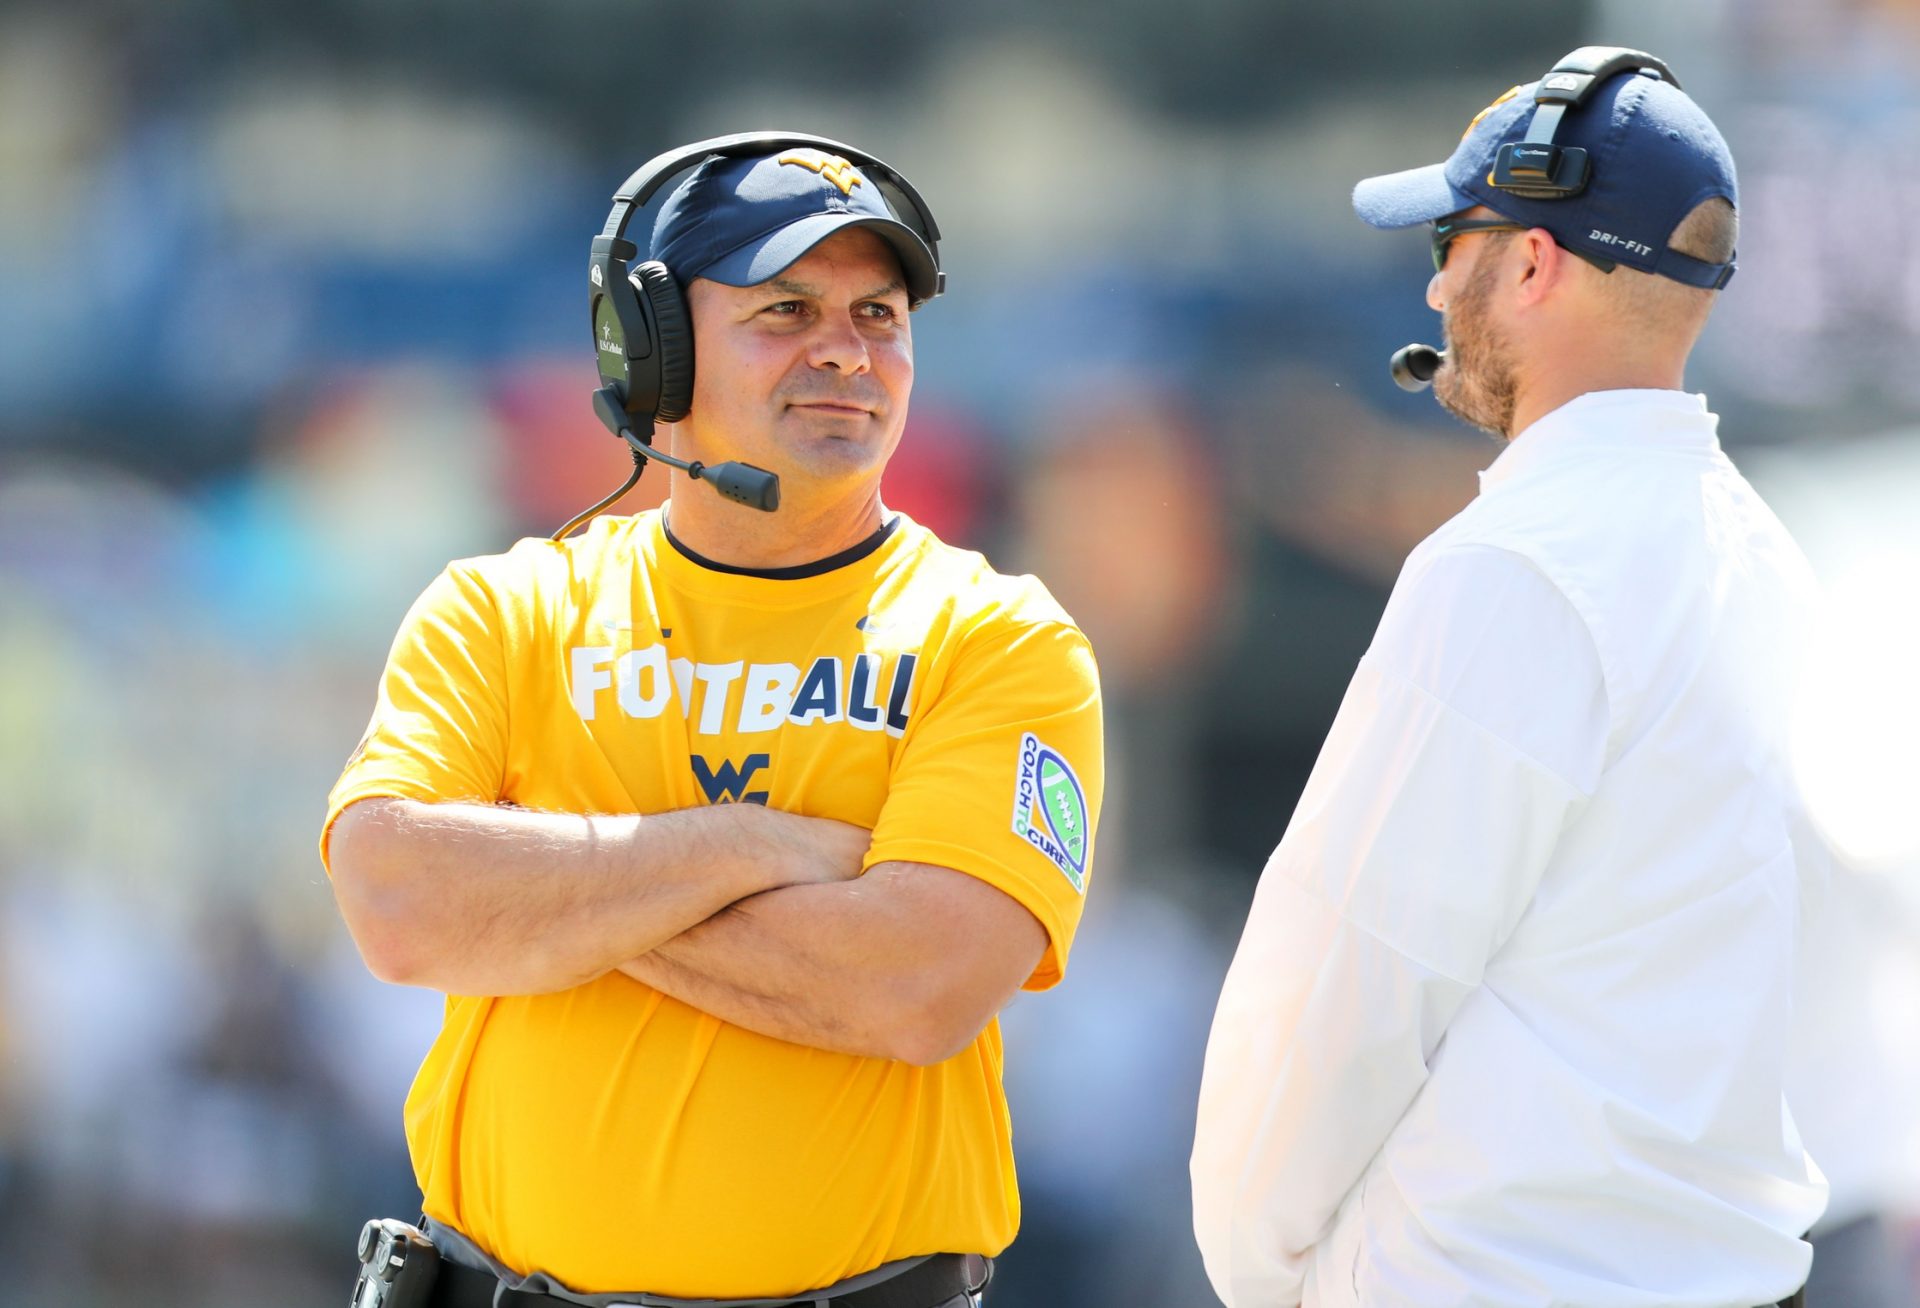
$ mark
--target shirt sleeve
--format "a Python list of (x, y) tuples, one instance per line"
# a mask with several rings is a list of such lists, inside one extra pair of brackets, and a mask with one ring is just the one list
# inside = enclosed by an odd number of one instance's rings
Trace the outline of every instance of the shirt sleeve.
[(409, 611), (391, 648), (368, 729), (331, 792), (320, 844), (323, 863), (328, 859), (328, 833), (341, 812), (357, 800), (382, 796), (433, 802), (469, 801), (494, 803), (503, 785), (507, 734), (506, 679), (497, 605), (482, 579), (466, 566), (454, 563), (430, 584)]
[(1522, 557), (1476, 546), (1441, 554), (1403, 578), (1350, 686), (1291, 822), (1262, 877), (1217, 1009), (1206, 1056), (1191, 1165), (1195, 1230), (1209, 1277), (1228, 1308), (1298, 1304), (1311, 1252), (1427, 1077), (1427, 1064), (1452, 1017), (1520, 919), (1565, 825), (1597, 782), (1609, 737), (1605, 682), (1591, 636), (1568, 599)]
[(977, 877), (1008, 894), (1034, 914), (1047, 932), (1049, 948), (1024, 987), (1044, 990), (1060, 981), (1084, 900), (1104, 782), (1100, 689), (1093, 655), (1084, 635), (1068, 623), (1050, 621), (1024, 625), (968, 642), (932, 701), (919, 710), (898, 758), (866, 861), (868, 866), (887, 861), (913, 861), (946, 867)]

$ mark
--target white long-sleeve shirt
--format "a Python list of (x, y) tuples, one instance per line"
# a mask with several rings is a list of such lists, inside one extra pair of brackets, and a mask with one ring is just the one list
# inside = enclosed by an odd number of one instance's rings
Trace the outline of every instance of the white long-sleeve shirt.
[(1622, 390), (1582, 396), (1525, 430), (1482, 476), (1481, 495), (1410, 555), (1283, 839), (1265, 870), (1211, 1030), (1191, 1165), (1196, 1233), (1213, 1286), (1230, 1307), (1505, 1308), (1730, 1308), (1775, 1302), (1804, 1281), (1811, 1251), (1800, 1237), (1824, 1208), (1826, 1185), (1804, 1151), (1781, 1092), (1801, 894), (1825, 867), (1790, 784), (1786, 740), (1797, 663), (1792, 638), (1811, 621), (1809, 573), (1787, 533), (1722, 453), (1702, 396)]

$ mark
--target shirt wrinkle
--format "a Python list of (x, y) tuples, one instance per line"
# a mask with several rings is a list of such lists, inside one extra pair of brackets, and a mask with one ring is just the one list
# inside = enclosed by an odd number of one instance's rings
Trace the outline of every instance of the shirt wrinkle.
[(1425, 961), (1402, 946), (1388, 940), (1374, 928), (1357, 918), (1350, 916), (1343, 904), (1337, 904), (1317, 886), (1294, 876), (1289, 876), (1289, 883), (1307, 892), (1333, 912), (1341, 925), (1350, 927), (1383, 947), (1396, 956), (1433, 976), (1470, 990), (1478, 988), (1483, 982), (1453, 975), (1450, 971)]
[(1599, 632), (1598, 607), (1576, 581), (1562, 575), (1538, 555), (1497, 540), (1470, 537), (1445, 542), (1433, 551), (1434, 563), (1449, 557), (1485, 554), (1514, 561), (1533, 574), (1560, 598), (1584, 631), (1598, 674), (1607, 728), (1602, 750), (1602, 766), (1618, 753), (1625, 726), (1625, 716), (1615, 712), (1616, 687), (1624, 685), (1623, 673), (1615, 665)]
[[(1556, 781), (1580, 798), (1590, 798), (1593, 792), (1563, 775), (1559, 770), (1540, 760), (1524, 748), (1454, 705), (1430, 689), (1378, 662), (1372, 664), (1383, 677), (1391, 678), (1429, 700), (1451, 716), (1503, 747), (1516, 758), (1529, 765), (1536, 771)], [(1370, 653), (1362, 658), (1363, 665), (1374, 657)]]

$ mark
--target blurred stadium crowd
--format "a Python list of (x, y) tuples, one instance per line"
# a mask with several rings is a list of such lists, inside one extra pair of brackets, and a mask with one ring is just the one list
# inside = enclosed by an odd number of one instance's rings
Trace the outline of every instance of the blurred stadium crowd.
[(0, 1305), (331, 1305), (348, 1291), (351, 1242), (365, 1216), (411, 1213), (398, 1103), (439, 1016), (436, 997), (373, 983), (340, 926), (314, 848), (326, 788), (365, 724), (387, 638), (442, 562), (550, 530), (619, 481), (626, 459), (590, 416), (584, 256), (613, 186), (647, 156), (687, 139), (763, 125), (814, 129), (871, 148), (913, 177), (941, 219), (952, 290), (917, 319), (919, 385), (888, 501), (1008, 569), (1039, 572), (1093, 637), (1108, 691), (1111, 789), (1094, 892), (1065, 988), (1017, 1003), (1004, 1020), (1027, 1219), (995, 1290), (994, 1308), (1179, 1308), (1211, 1302), (1189, 1232), (1185, 1162), (1205, 1027), (1246, 905), (1407, 548), (1467, 501), (1495, 449), (1386, 383), (1386, 352), (1431, 331), (1423, 242), (1364, 232), (1346, 210), (1353, 179), (1441, 157), (1475, 109), (1574, 46), (1598, 39), (1660, 51), (1722, 122), (1743, 169), (1743, 264), (1692, 378), (1724, 416), (1728, 447), (1798, 533), (1834, 592), (1833, 662), (1806, 775), (1840, 864), (1808, 968), (1802, 1116), (1836, 1195), (1816, 1276), (1856, 1278), (1831, 1304), (1920, 1302), (1920, 830), (1914, 808), (1920, 570), (1920, 22), (1911, 3), (1759, 1), (1307, 5), (1231, 0), (1013, 5), (486, 3), (0, 3), (0, 1268)]

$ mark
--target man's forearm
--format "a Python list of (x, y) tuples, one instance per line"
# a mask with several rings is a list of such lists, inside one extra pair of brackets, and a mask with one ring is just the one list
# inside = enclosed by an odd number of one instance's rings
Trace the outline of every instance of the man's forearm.
[(806, 851), (767, 837), (761, 825), (807, 820), (726, 806), (646, 816), (541, 813), (477, 804), (428, 804), (396, 799), (370, 799), (351, 806), (336, 822), (329, 840), (334, 883), (344, 916), (370, 967), (385, 980), (463, 994), (533, 993), (561, 989), (590, 979), (715, 913), (733, 901), (814, 872), (800, 865)]
[(881, 995), (847, 983), (867, 970), (850, 965), (838, 944), (862, 935), (851, 923), (852, 906), (834, 902), (846, 893), (843, 887), (808, 886), (771, 891), (738, 902), (650, 951), (620, 965), (628, 975), (706, 1012), (757, 1032), (817, 1048), (867, 1055), (883, 1054), (882, 1034), (892, 1028), (887, 1014), (876, 1011)]
[(913, 864), (881, 864), (855, 882), (787, 887), (742, 900), (620, 968), (629, 975), (694, 1007), (763, 1034), (821, 1049), (926, 1064), (958, 1053), (1014, 994), (1046, 949), (1045, 931), (1025, 908), (996, 888), (949, 869)]

